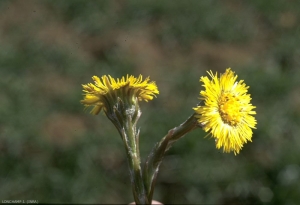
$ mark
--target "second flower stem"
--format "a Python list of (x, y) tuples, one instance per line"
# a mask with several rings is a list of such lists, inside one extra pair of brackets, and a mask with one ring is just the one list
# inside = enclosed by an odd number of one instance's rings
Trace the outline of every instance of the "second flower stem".
[(145, 165), (143, 172), (143, 176), (147, 194), (148, 201), (151, 201), (153, 196), (154, 188), (155, 183), (158, 172), (165, 153), (173, 144), (175, 142), (189, 132), (197, 128), (198, 127), (198, 123), (196, 119), (193, 114), (184, 122), (177, 127), (174, 128), (170, 130), (167, 134), (160, 142), (156, 144), (150, 153), (146, 162)]

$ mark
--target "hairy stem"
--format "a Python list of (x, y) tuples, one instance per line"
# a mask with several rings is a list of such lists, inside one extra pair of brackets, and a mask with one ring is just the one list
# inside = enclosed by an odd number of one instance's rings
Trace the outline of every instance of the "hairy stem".
[(154, 187), (159, 168), (163, 159), (163, 157), (165, 153), (173, 144), (175, 142), (189, 132), (199, 127), (196, 119), (193, 114), (184, 122), (177, 127), (174, 128), (170, 130), (160, 142), (156, 144), (148, 156), (147, 160), (144, 167), (143, 174), (145, 186), (147, 194), (148, 201), (151, 201), (153, 196)]

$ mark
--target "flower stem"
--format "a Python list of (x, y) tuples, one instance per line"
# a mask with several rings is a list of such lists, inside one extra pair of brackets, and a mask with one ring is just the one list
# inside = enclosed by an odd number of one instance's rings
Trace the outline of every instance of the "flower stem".
[(136, 204), (149, 204), (148, 200), (147, 200), (145, 188), (142, 175), (141, 162), (140, 158), (139, 145), (139, 132), (136, 128), (136, 124), (141, 114), (140, 110), (138, 109), (137, 109), (133, 120), (132, 115), (126, 115), (126, 116), (125, 120), (123, 117), (123, 129), (121, 130), (121, 134), (124, 142), (129, 166), (130, 179), (132, 187), (133, 196)]
[(132, 121), (128, 115), (128, 119), (122, 131), (122, 136), (124, 140), (129, 166), (130, 175), (132, 187), (133, 194), (136, 204), (148, 204), (144, 185), (142, 177), (142, 173), (140, 163), (140, 157), (139, 153), (138, 144), (139, 133), (136, 129), (135, 123), (132, 123)]
[(143, 181), (141, 168), (140, 163), (139, 140), (139, 130), (136, 129), (137, 122), (141, 115), (141, 110), (140, 112), (139, 106), (135, 98), (135, 103), (131, 103), (126, 101), (125, 102), (120, 98), (118, 98), (118, 102), (116, 104), (113, 108), (112, 112), (106, 112), (107, 117), (111, 120), (117, 129), (124, 143), (127, 157), (129, 166), (130, 180), (132, 185), (132, 189), (134, 198), (136, 204), (149, 204), (147, 200), (144, 183)]
[(173, 144), (175, 142), (189, 132), (195, 129), (199, 126), (196, 119), (193, 114), (184, 122), (177, 127), (174, 128), (170, 130), (167, 134), (160, 142), (156, 144), (148, 156), (147, 160), (144, 167), (143, 174), (145, 186), (147, 194), (148, 201), (151, 201), (153, 196), (154, 187), (159, 168), (163, 159), (163, 157), (165, 153)]

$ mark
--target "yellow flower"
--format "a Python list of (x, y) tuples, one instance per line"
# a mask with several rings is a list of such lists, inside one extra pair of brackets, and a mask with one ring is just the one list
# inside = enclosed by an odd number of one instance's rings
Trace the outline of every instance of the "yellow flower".
[(196, 113), (195, 116), (206, 132), (210, 131), (210, 133), (216, 140), (216, 146), (219, 150), (222, 146), (224, 152), (228, 152), (232, 151), (237, 155), (242, 148), (244, 143), (251, 141), (252, 135), (252, 128), (255, 128), (256, 122), (255, 118), (251, 116), (257, 113), (252, 109), (256, 108), (250, 102), (251, 99), (250, 94), (247, 94), (249, 86), (248, 86), (241, 80), (238, 82), (236, 81), (237, 77), (229, 67), (218, 79), (217, 73), (214, 75), (211, 70), (208, 74), (212, 77), (211, 81), (208, 77), (201, 77), (200, 81), (204, 83), (203, 85), (205, 89), (200, 92), (200, 99), (204, 102), (203, 106), (199, 106), (194, 109)]
[(138, 78), (128, 75), (119, 79), (117, 78), (116, 80), (109, 75), (107, 76), (105, 75), (100, 78), (96, 76), (93, 76), (94, 84), (90, 83), (82, 85), (83, 87), (83, 92), (85, 92), (84, 100), (81, 100), (81, 103), (85, 105), (86, 107), (93, 106), (91, 113), (95, 115), (99, 113), (103, 109), (106, 113), (113, 110), (117, 107), (120, 100), (128, 107), (136, 103), (136, 99), (139, 101), (145, 100), (144, 101), (152, 100), (155, 95), (160, 93), (159, 92), (155, 83), (156, 82), (147, 82), (150, 80), (148, 76), (143, 82), (141, 74)]

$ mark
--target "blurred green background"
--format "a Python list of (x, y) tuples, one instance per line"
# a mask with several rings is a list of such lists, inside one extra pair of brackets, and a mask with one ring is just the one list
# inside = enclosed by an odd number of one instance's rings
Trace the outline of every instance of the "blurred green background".
[(201, 85), (199, 81), (200, 76), (207, 75), (206, 71), (223, 72), (230, 66), (250, 87), (249, 92), (253, 98), (252, 103), (256, 106), (258, 126), (253, 135), (253, 142), (246, 144), (239, 155), (225, 154), (215, 148), (214, 139), (204, 138), (206, 134), (200, 129), (190, 133), (174, 145), (165, 157), (158, 176), (154, 198), (164, 203), (193, 204), (276, 204), (295, 205), (300, 203), (300, 125), (300, 1), (295, 0), (251, 1), (242, 0), (152, 1), (132, 1), (128, 0), (94, 1), (75, 0), (71, 1), (55, 0), (28, 1), (0, 0), (0, 200), (34, 199), (42, 203), (128, 203), (133, 201), (125, 152), (121, 139), (111, 122), (102, 113), (95, 117), (84, 111), (79, 101), (83, 98), (81, 85), (92, 81), (91, 76), (109, 74), (116, 78), (128, 74), (148, 76), (157, 83), (160, 93), (152, 102), (140, 104), (143, 114), (139, 122), (141, 154), (144, 160), (157, 141), (166, 134), (168, 130), (181, 123), (193, 112), (192, 108), (197, 104)]

